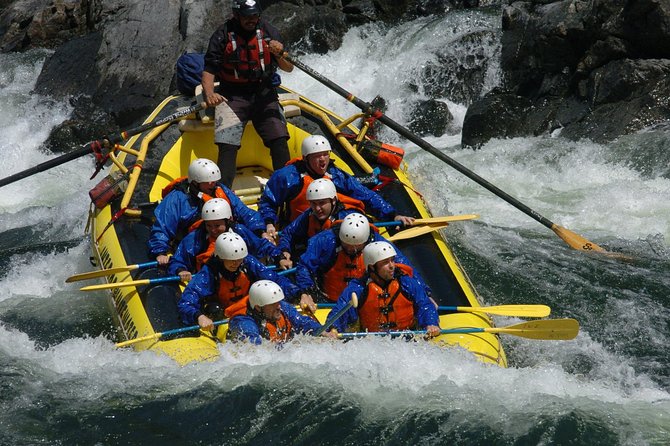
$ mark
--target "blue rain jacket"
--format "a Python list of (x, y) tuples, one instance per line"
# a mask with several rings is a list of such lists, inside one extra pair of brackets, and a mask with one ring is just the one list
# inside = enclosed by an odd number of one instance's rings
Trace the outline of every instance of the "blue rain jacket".
[[(396, 279), (399, 280), (401, 289), (404, 295), (413, 301), (414, 315), (417, 321), (418, 326), (423, 329), (430, 325), (439, 326), (439, 317), (435, 306), (425, 291), (425, 286), (420, 282), (414, 278), (406, 275), (401, 275)], [(355, 292), (360, 299), (367, 287), (367, 281), (369, 277), (367, 274), (362, 278), (352, 280), (339, 297), (337, 302), (327, 317), (327, 322), (331, 320), (342, 308), (345, 308), (351, 299), (351, 294)], [(340, 332), (346, 331), (347, 326), (358, 321), (358, 313), (356, 309), (352, 307), (347, 310), (341, 317), (334, 322), (332, 326)]]
[[(263, 339), (260, 333), (259, 322), (249, 314), (236, 316), (230, 319), (227, 339), (235, 341), (238, 340), (243, 340), (257, 345), (262, 343)], [(301, 314), (296, 310), (294, 306), (282, 300), (280, 304), (280, 309), (289, 320), (291, 324), (291, 329), (293, 333), (308, 334), (313, 334), (321, 327), (320, 323), (310, 317)]]
[[(279, 220), (278, 212), (284, 204), (295, 197), (302, 190), (301, 170), (304, 171), (304, 161), (299, 161), (288, 165), (274, 172), (267, 183), (259, 202), (259, 211), (263, 220), (266, 224), (270, 223), (277, 224)], [(352, 176), (333, 165), (332, 160), (327, 171), (338, 192), (345, 195), (363, 202), (366, 207), (366, 212), (382, 220), (392, 220), (397, 214), (394, 208), (378, 194), (364, 186)]]
[[(196, 256), (206, 250), (208, 246), (208, 238), (204, 223), (186, 236), (179, 244), (174, 254), (171, 258), (167, 270), (167, 275), (173, 275), (177, 274), (181, 271), (186, 271), (195, 272), (196, 266)], [(266, 239), (259, 237), (245, 226), (236, 222), (231, 227), (232, 231), (239, 235), (244, 240), (247, 245), (249, 254), (257, 258), (270, 257), (275, 261), (281, 257), (282, 251)]]
[[(183, 238), (190, 225), (199, 219), (203, 203), (201, 199), (185, 192), (179, 188), (175, 188), (161, 201), (154, 211), (155, 219), (148, 243), (150, 252), (154, 257), (172, 251), (171, 246), (177, 236)], [(233, 218), (246, 226), (251, 230), (260, 235), (265, 229), (265, 225), (261, 219), (260, 214), (246, 206), (233, 191), (220, 183), (216, 185), (222, 189), (230, 201)]]
[[(210, 266), (206, 264), (199, 272), (195, 274), (184, 290), (178, 304), (179, 313), (183, 323), (188, 326), (197, 323), (197, 319), (202, 313), (202, 308), (204, 300), (218, 292), (218, 285), (216, 277)], [(240, 267), (245, 267), (250, 280), (252, 283), (259, 280), (270, 280), (280, 285), (286, 297), (290, 299), (297, 296), (297, 289), (295, 285), (283, 276), (279, 275), (274, 271), (265, 267), (262, 263), (252, 256), (247, 256)]]

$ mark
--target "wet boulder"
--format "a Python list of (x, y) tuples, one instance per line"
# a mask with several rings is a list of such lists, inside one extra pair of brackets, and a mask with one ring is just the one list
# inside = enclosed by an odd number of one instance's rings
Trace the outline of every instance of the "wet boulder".
[(412, 118), (409, 124), (409, 129), (414, 132), (422, 136), (430, 134), (434, 136), (442, 136), (447, 130), (449, 126), (453, 121), (453, 117), (446, 103), (442, 101), (431, 99), (422, 102), (413, 107), (411, 114)]

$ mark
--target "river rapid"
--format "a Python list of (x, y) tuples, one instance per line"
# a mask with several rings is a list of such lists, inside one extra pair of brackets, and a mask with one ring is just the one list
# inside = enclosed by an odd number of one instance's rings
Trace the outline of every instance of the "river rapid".
[[(385, 339), (363, 339), (343, 344), (300, 338), (282, 348), (222, 345), (220, 361), (183, 367), (153, 353), (114, 349), (115, 334), (103, 293), (79, 293), (79, 284), (64, 284), (69, 275), (90, 270), (88, 241), (84, 234), (88, 208), (93, 160), (84, 157), (0, 189), (0, 445), (228, 444), (353, 444), (368, 445), (441, 444), (470, 445), (670, 445), (670, 204), (669, 135), (667, 131), (650, 129), (607, 144), (562, 139), (559, 132), (547, 137), (492, 140), (478, 151), (460, 149), (459, 142), (466, 105), (447, 101), (455, 119), (447, 135), (425, 139), (448, 155), (551, 220), (612, 251), (627, 254), (628, 261), (571, 249), (554, 233), (420, 149), (384, 129), (383, 139), (406, 148), (411, 177), (435, 214), (478, 213), (480, 220), (452, 224), (444, 231), (485, 305), (544, 304), (552, 307), (552, 317), (574, 317), (582, 324), (579, 336), (574, 341), (541, 341), (501, 335), (511, 367), (504, 369), (481, 364), (465, 351)], [(473, 11), (419, 19), (387, 30), (370, 25), (350, 30), (341, 49), (327, 54), (300, 56), (303, 62), (366, 101), (380, 94), (388, 101), (388, 116), (407, 125), (407, 106), (424, 96), (408, 86), (439, 48), (450, 47), (454, 57), (466, 57), (471, 49), (458, 37), (474, 30), (499, 31), (497, 14)], [(47, 52), (33, 51), (22, 54), (0, 54), (0, 179), (56, 156), (40, 149), (50, 130), (70, 116), (70, 104), (31, 93)], [(346, 117), (356, 108), (297, 70), (283, 76), (284, 83)], [(485, 78), (485, 90), (499, 84), (500, 71), (493, 62)], [(482, 49), (494, 60), (500, 49), (496, 39)], [(497, 317), (500, 326), (516, 323), (518, 319)]]

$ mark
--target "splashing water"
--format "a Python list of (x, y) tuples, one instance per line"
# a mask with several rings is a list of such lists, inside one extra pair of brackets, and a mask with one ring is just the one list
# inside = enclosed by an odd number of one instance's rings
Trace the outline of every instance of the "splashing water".
[[(544, 342), (508, 336), (503, 337), (511, 368), (501, 369), (477, 363), (467, 351), (441, 349), (429, 344), (378, 338), (336, 343), (301, 338), (281, 349), (221, 344), (219, 361), (182, 367), (153, 353), (114, 349), (104, 293), (85, 295), (63, 281), (69, 275), (90, 269), (83, 235), (91, 161), (80, 159), (3, 188), (0, 198), (0, 387), (0, 444), (125, 444), (129, 443), (230, 444), (418, 444), (450, 442), (460, 444), (667, 444), (670, 440), (669, 310), (668, 187), (667, 163), (653, 151), (668, 144), (663, 130), (651, 130), (608, 144), (566, 141), (559, 136), (490, 141), (480, 151), (462, 150), (458, 144), (466, 106), (445, 99), (454, 115), (453, 131), (441, 137), (427, 136), (425, 140), (548, 218), (609, 248), (634, 254), (634, 261), (622, 262), (571, 250), (546, 228), (388, 130), (382, 137), (406, 148), (410, 175), (435, 214), (480, 213), (479, 221), (451, 224), (444, 232), (486, 304), (540, 303), (552, 306), (552, 317), (576, 317), (583, 327), (576, 341)], [(389, 29), (369, 25), (350, 30), (341, 49), (324, 55), (302, 55), (303, 62), (362, 98), (386, 97), (389, 116), (403, 124), (409, 123), (408, 105), (426, 98), (425, 84), (413, 91), (424, 65), (437, 60), (444, 47), (453, 47), (453, 53), (468, 53), (461, 34), (480, 28), (496, 33), (500, 25), (494, 14), (461, 13), (425, 18)], [(52, 127), (68, 117), (70, 106), (30, 93), (46, 52), (0, 55), (0, 127), (3, 132), (1, 177), (45, 161), (41, 145)], [(285, 84), (346, 116), (358, 110), (297, 69), (283, 76)], [(498, 83), (498, 67), (492, 63), (479, 88), (483, 93)], [(520, 322), (511, 318), (495, 319), (502, 326)], [(500, 44), (494, 43), (485, 52), (496, 55)]]

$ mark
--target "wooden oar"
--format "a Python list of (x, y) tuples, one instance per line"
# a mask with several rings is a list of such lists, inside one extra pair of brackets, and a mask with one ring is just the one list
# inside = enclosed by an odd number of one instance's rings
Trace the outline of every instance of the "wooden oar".
[[(170, 276), (121, 282), (114, 282), (95, 285), (91, 285), (80, 288), (80, 291), (93, 291), (105, 289), (110, 289), (134, 286), (153, 285), (163, 283), (180, 282), (181, 280), (180, 276), (176, 275), (174, 276)], [(289, 274), (295, 272), (297, 268), (296, 267), (281, 271), (276, 274), (281, 275)]]
[(399, 232), (389, 237), (388, 240), (392, 242), (413, 238), (447, 227), (449, 225), (446, 223), (438, 224), (431, 224), (429, 225), (412, 227), (408, 229)]
[(310, 76), (360, 108), (364, 113), (368, 113), (399, 134), (447, 164), (537, 221), (550, 229), (571, 247), (577, 250), (607, 252), (602, 247), (571, 231), (556, 224), (478, 175), (442, 152), (421, 138), (387, 116), (370, 104), (360, 99), (296, 59), (284, 52), (283, 57)]
[(87, 272), (78, 274), (71, 276), (66, 279), (66, 283), (68, 283), (96, 278), (134, 270), (157, 266), (159, 262), (155, 261), (119, 267)]
[(314, 336), (319, 336), (332, 326), (339, 318), (351, 308), (357, 308), (358, 302), (357, 294), (355, 292), (351, 294), (351, 298), (347, 305), (341, 309), (331, 318), (319, 329), (315, 332)]
[[(200, 329), (199, 325), (192, 326), (176, 329), (166, 331), (122, 342), (116, 343), (115, 346), (117, 348), (125, 347), (133, 344), (153, 339), (157, 340), (164, 336), (182, 333), (184, 332), (193, 331)], [(230, 321), (227, 319), (225, 320), (215, 321), (212, 325), (217, 326), (224, 324), (226, 324)]]
[[(415, 219), (414, 224), (411, 226), (416, 226), (429, 224), (448, 223), (456, 221), (462, 221), (476, 219), (480, 216), (476, 214), (461, 214), (463, 215), (445, 216), (439, 217), (421, 218)], [(376, 222), (372, 224), (377, 227), (399, 226), (403, 226), (402, 222), (398, 221), (388, 221), (384, 222)]]
[(89, 142), (85, 144), (80, 148), (74, 151), (47, 161), (38, 165), (0, 180), (0, 187), (1, 187), (32, 175), (49, 169), (86, 155), (90, 153), (94, 153), (102, 159), (102, 149), (112, 150), (116, 144), (145, 131), (182, 118), (199, 111), (207, 107), (206, 103), (204, 102), (178, 111), (168, 116), (156, 120), (102, 139)]
[[(462, 328), (444, 329), (440, 330), (441, 334), (496, 333), (494, 334), (507, 334), (520, 337), (539, 340), (567, 340), (574, 339), (577, 335), (579, 331), (579, 323), (574, 319), (547, 319), (521, 323), (505, 327), (473, 328), (466, 327)], [(366, 332), (344, 333), (338, 334), (338, 338), (344, 339), (371, 336), (406, 336), (425, 335), (427, 330), (404, 330), (402, 331), (378, 332)]]
[[(481, 313), (513, 317), (547, 317), (551, 312), (551, 308), (545, 305), (528, 304), (528, 305), (521, 304), (519, 305), (507, 305), (491, 306), (477, 307), (455, 306), (438, 306), (437, 311), (453, 311), (460, 312)], [(333, 308), (335, 304), (331, 303), (317, 303), (318, 308)]]

